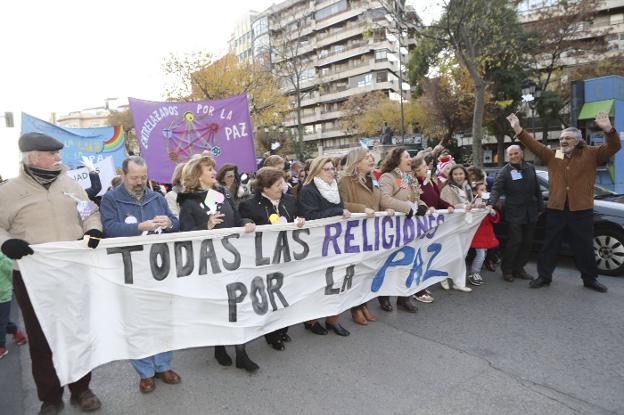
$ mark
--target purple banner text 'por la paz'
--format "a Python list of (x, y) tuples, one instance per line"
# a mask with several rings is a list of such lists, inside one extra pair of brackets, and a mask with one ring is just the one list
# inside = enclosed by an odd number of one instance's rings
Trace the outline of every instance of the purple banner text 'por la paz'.
[(169, 183), (176, 164), (188, 161), (193, 155), (208, 151), (215, 160), (218, 168), (225, 163), (238, 164), (240, 173), (256, 171), (255, 147), (246, 94), (219, 100), (210, 100), (191, 102), (155, 102), (128, 98), (137, 136), (140, 144), (141, 154), (148, 164), (149, 175), (152, 180)]

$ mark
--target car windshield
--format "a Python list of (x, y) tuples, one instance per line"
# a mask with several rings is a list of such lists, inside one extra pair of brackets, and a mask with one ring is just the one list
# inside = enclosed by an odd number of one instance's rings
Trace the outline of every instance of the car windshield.
[[(594, 184), (594, 198), (599, 199), (616, 196), (619, 196), (619, 194), (599, 185)], [(548, 172), (543, 170), (537, 170), (536, 173), (541, 177), (548, 181)]]

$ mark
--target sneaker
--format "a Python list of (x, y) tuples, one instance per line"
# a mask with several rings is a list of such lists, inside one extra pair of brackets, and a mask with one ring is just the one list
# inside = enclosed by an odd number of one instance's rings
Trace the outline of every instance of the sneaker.
[(4, 347), (0, 347), (0, 359), (1, 359), (7, 355), (8, 354), (8, 350)]
[(444, 290), (449, 290), (450, 288), (449, 283), (447, 279), (445, 279), (440, 282), (441, 286)]
[(463, 292), (471, 292), (472, 290), (471, 288), (467, 287), (460, 287), (454, 284), (453, 289)]
[(479, 286), (483, 284), (483, 279), (480, 273), (477, 273), (473, 274), (474, 285), (475, 285)]
[(414, 295), (414, 298), (418, 301), (425, 303), (432, 303), (434, 300), (434, 298), (430, 295), (425, 292), (421, 293), (423, 294), (418, 295)]
[(480, 285), (477, 277), (478, 274), (475, 273), (473, 274), (468, 275), (467, 279), (469, 283), (476, 286)]
[(18, 345), (24, 345), (27, 343), (27, 339), (21, 331), (17, 330), (13, 337), (14, 342)]

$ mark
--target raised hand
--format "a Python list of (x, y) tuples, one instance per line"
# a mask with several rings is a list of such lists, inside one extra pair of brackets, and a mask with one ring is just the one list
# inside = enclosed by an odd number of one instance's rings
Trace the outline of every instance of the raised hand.
[(595, 121), (599, 128), (601, 128), (604, 132), (608, 132), (612, 129), (612, 125), (609, 116), (604, 112), (598, 112), (595, 118)]
[(518, 134), (522, 131), (522, 127), (520, 126), (520, 122), (518, 118), (515, 113), (511, 113), (507, 118), (508, 121), (513, 130)]

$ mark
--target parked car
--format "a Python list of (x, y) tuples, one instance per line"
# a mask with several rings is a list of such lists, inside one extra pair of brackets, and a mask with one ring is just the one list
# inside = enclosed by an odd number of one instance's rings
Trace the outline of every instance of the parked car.
[[(594, 252), (599, 273), (612, 276), (624, 276), (624, 195), (616, 193), (599, 185), (594, 185)], [(538, 250), (541, 246), (544, 238), (545, 214), (539, 217), (534, 239), (534, 249)], [(544, 170), (536, 170), (540, 187), (546, 204), (548, 200), (548, 172)], [(501, 222), (495, 226), (495, 232), (503, 244), (507, 237), (507, 228), (503, 217)], [(572, 252), (564, 237), (561, 254), (571, 256)], [(496, 176), (498, 170), (486, 169), (488, 177)], [(501, 203), (504, 203), (504, 197), (501, 197)]]

